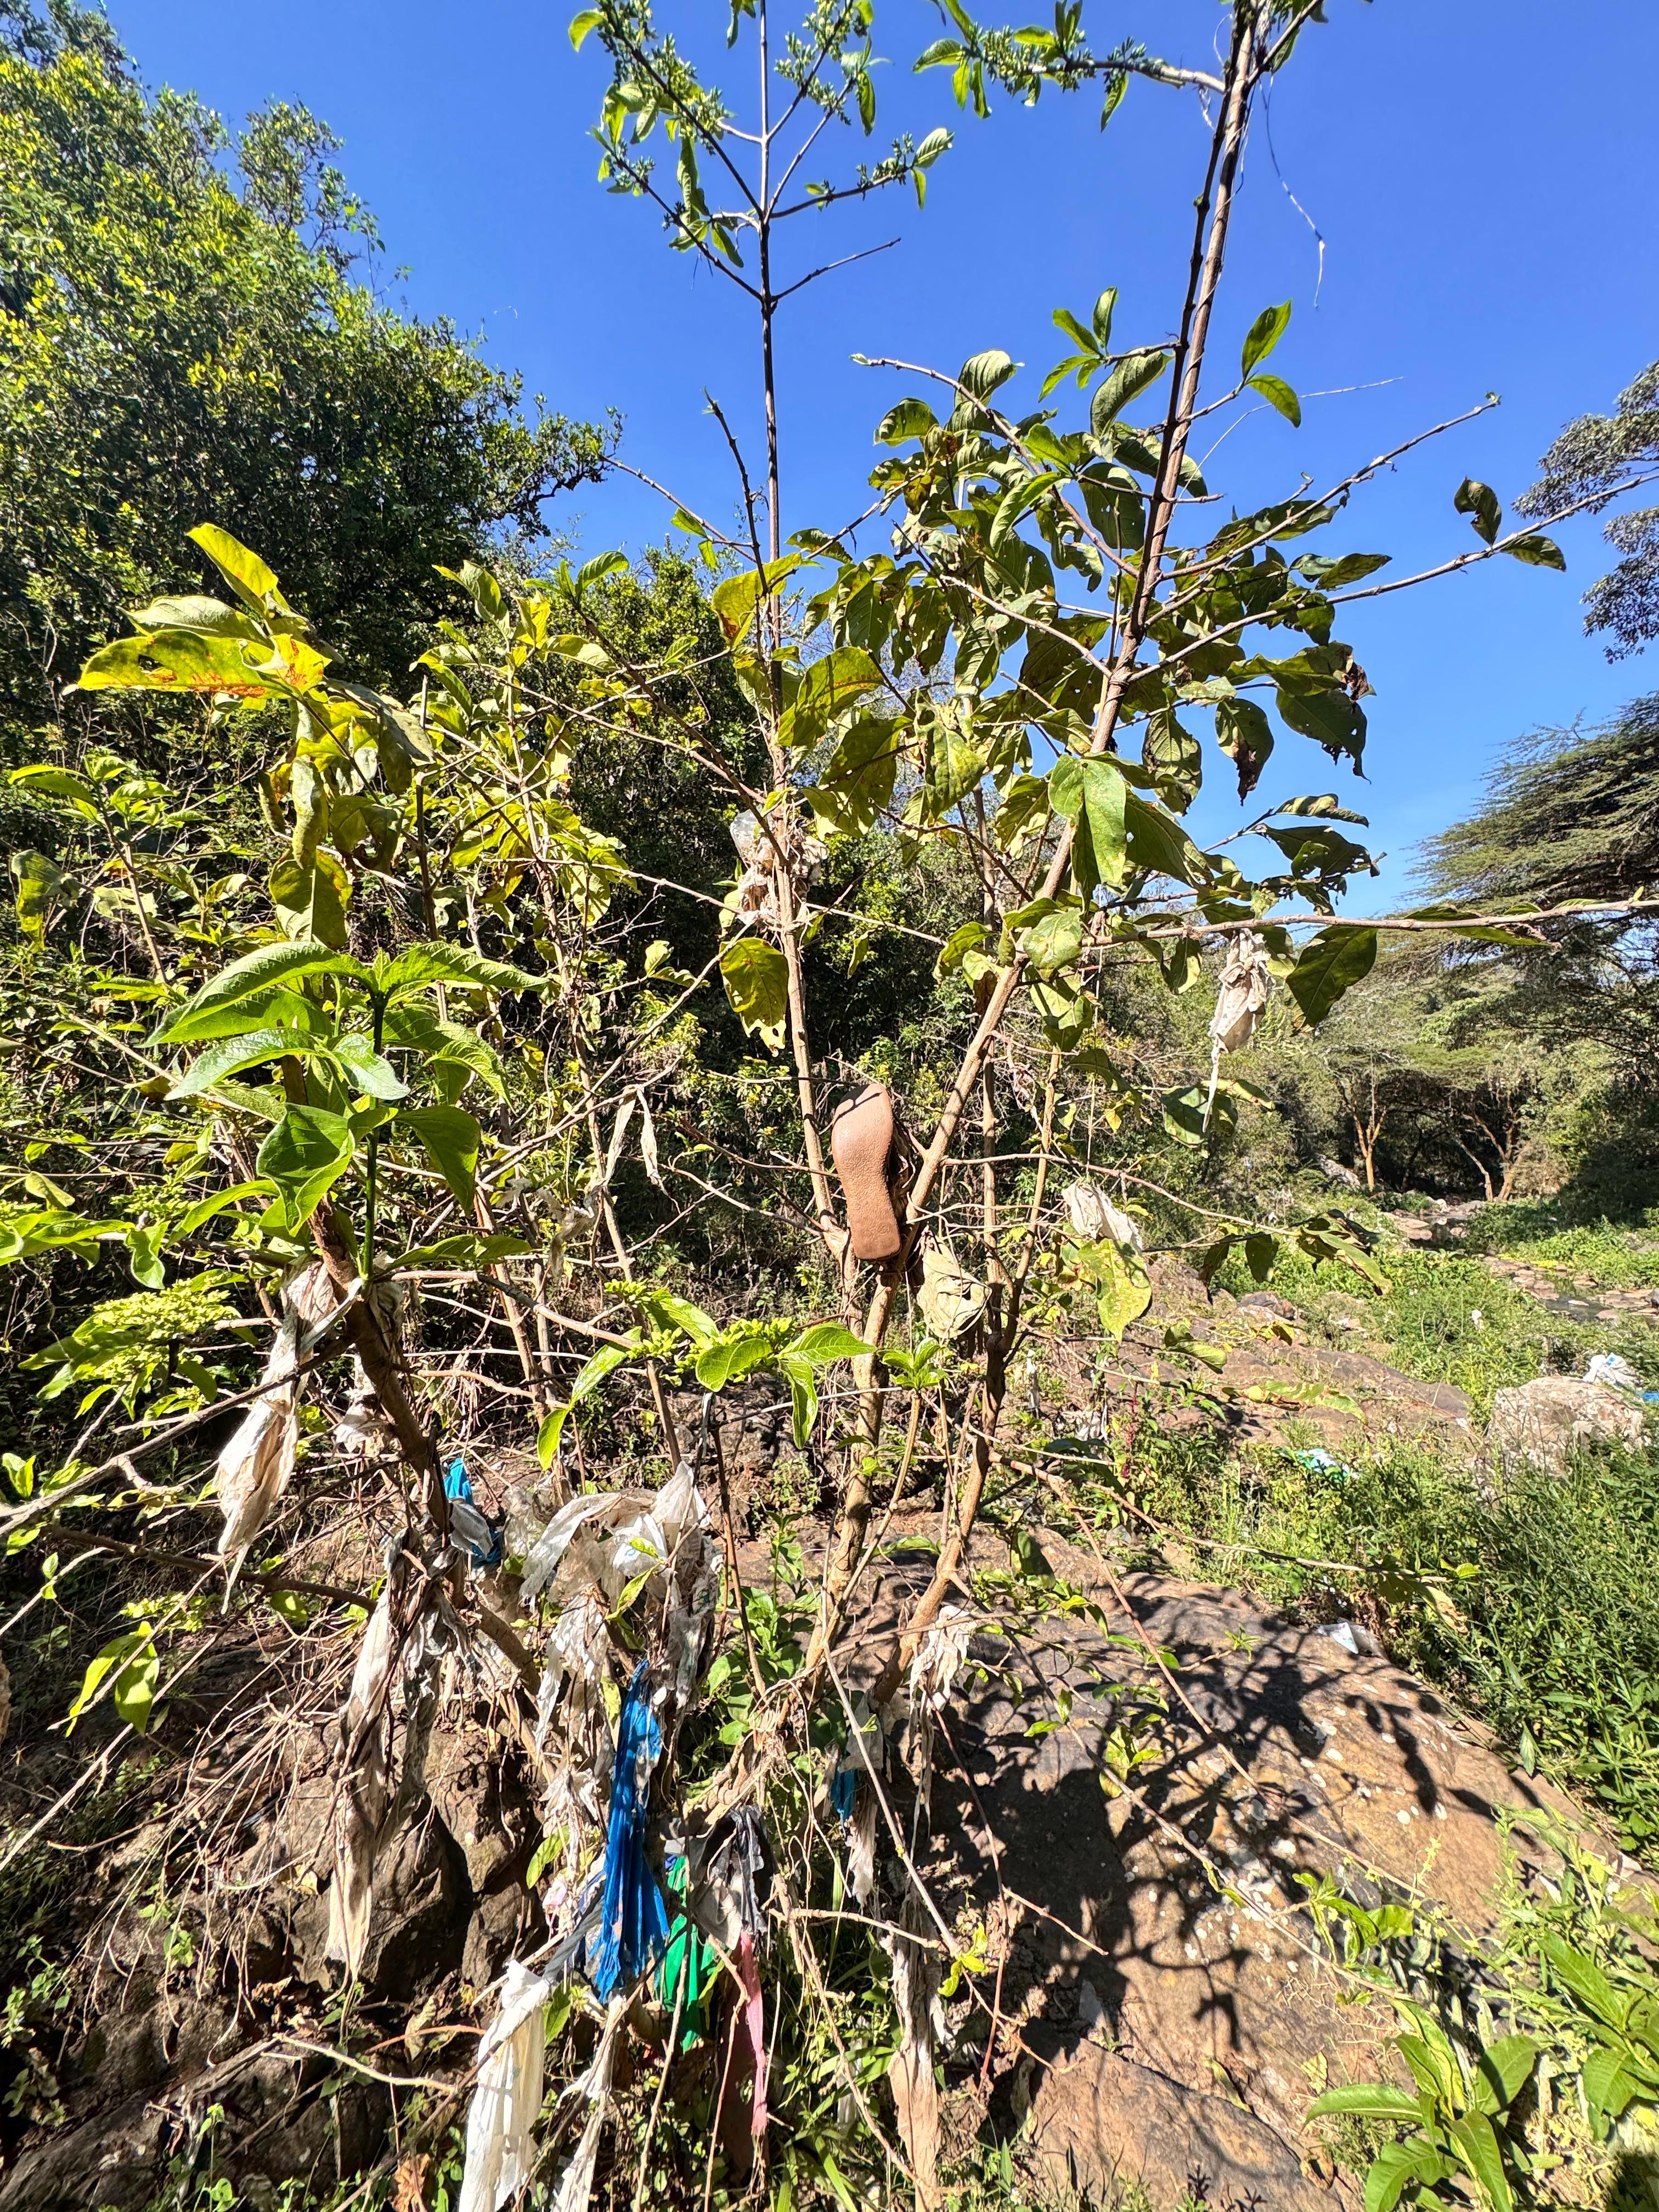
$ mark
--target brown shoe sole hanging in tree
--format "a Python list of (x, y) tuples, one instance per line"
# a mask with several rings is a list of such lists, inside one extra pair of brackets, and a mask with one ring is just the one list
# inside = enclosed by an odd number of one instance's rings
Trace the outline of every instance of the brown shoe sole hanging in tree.
[(848, 1226), (853, 1252), (859, 1261), (878, 1261), (894, 1258), (901, 1249), (902, 1234), (890, 1187), (896, 1128), (892, 1100), (884, 1085), (873, 1085), (837, 1109), (831, 1122), (831, 1152), (846, 1199)]

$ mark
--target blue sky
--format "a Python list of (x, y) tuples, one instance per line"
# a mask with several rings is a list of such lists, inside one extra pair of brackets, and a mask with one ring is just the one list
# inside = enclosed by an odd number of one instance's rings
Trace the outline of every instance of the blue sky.
[[(1223, 361), (1261, 305), (1290, 296), (1296, 313), (1273, 364), (1305, 396), (1301, 432), (1261, 409), (1241, 422), (1209, 464), (1211, 488), (1240, 506), (1336, 477), (1496, 390), (1503, 406), (1419, 451), (1360, 495), (1328, 549), (1391, 552), (1394, 575), (1444, 559), (1472, 542), (1450, 497), (1466, 473), (1513, 499), (1565, 419), (1603, 408), (1659, 349), (1650, 99), (1659, 71), (1659, 9), (1618, 0), (1328, 0), (1329, 27), (1310, 30), (1255, 131), (1217, 328)], [(623, 412), (625, 457), (718, 520), (734, 512), (731, 466), (702, 395), (711, 390), (758, 453), (758, 372), (744, 301), (665, 243), (651, 209), (599, 188), (591, 129), (605, 76), (599, 52), (571, 53), (564, 7), (515, 0), (291, 0), (279, 11), (227, 8), (222, 0), (109, 0), (114, 23), (149, 82), (192, 88), (233, 122), (270, 96), (304, 100), (347, 141), (343, 166), (382, 225), (388, 287), (421, 313), (445, 312), (566, 413)], [(939, 29), (933, 9), (899, 0), (878, 17), (881, 103), (874, 152), (895, 130), (955, 129), (920, 214), (908, 192), (796, 225), (796, 270), (897, 235), (898, 246), (811, 287), (785, 312), (780, 364), (786, 526), (838, 522), (860, 507), (874, 422), (906, 384), (851, 362), (855, 351), (954, 368), (969, 352), (1000, 344), (1031, 367), (1012, 393), (1034, 404), (1041, 373), (1066, 349), (1048, 315), (1119, 286), (1118, 343), (1161, 338), (1176, 315), (1205, 137), (1190, 98), (1137, 82), (1103, 135), (1093, 96), (960, 116), (943, 71), (914, 76), (908, 61)], [(1355, 608), (1341, 627), (1376, 684), (1365, 784), (1340, 780), (1390, 860), (1354, 903), (1399, 899), (1411, 847), (1469, 804), (1495, 751), (1519, 730), (1601, 714), (1659, 680), (1649, 658), (1612, 667), (1582, 631), (1578, 595), (1608, 563), (1594, 522), (1561, 528), (1566, 577), (1509, 562)], [(1097, 46), (1133, 33), (1168, 58), (1205, 64), (1224, 14), (1212, 0), (1139, 0), (1085, 15)], [(588, 552), (661, 536), (665, 510), (636, 486), (616, 480), (564, 512)], [(659, 10), (740, 106), (752, 92), (749, 48), (723, 49), (724, 5)], [(1267, 789), (1331, 788), (1325, 756), (1285, 735)], [(871, 149), (841, 131), (808, 173), (840, 173)], [(1212, 764), (1206, 828), (1237, 818)]]

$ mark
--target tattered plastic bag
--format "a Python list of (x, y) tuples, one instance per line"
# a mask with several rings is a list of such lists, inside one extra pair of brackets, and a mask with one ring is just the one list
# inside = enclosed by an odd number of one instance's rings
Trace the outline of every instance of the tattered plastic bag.
[(948, 1246), (933, 1243), (924, 1255), (922, 1283), (915, 1299), (931, 1335), (944, 1343), (954, 1342), (969, 1334), (983, 1316), (988, 1301), (987, 1287), (967, 1273), (960, 1265)]
[(549, 1981), (514, 1959), (507, 1966), (498, 2013), (479, 2044), (477, 2079), (467, 2115), (465, 2169), (458, 2212), (496, 2212), (528, 2184), (537, 2160), (533, 2132), (543, 2103), (545, 2048), (544, 2008), (551, 1991)]
[(1145, 1247), (1139, 1224), (1114, 1204), (1093, 1182), (1080, 1179), (1073, 1182), (1064, 1193), (1064, 1201), (1073, 1232), (1079, 1240), (1093, 1243), (1108, 1237), (1123, 1249), (1139, 1253)]
[[(935, 2074), (936, 2051), (947, 2035), (939, 1996), (942, 1960), (936, 1940), (924, 1940), (925, 1907), (912, 1877), (907, 1877), (907, 1890), (897, 1927), (883, 1937), (892, 1960), (892, 1992), (900, 2028), (900, 2043), (887, 2069), (899, 2131), (915, 2177), (918, 2212), (932, 2212), (942, 2201), (938, 2172), (940, 2133), (938, 2085)], [(937, 1933), (927, 1923), (925, 1936), (933, 1938)]]
[[(410, 1558), (410, 1540), (405, 1534), (388, 1543), (386, 1578), (364, 1633), (339, 1723), (340, 1751), (334, 1811), (335, 1869), (330, 1888), (327, 1954), (356, 1978), (361, 1972), (372, 1917), (375, 1862), (420, 1796), (436, 1700), (437, 1675), (443, 1649), (453, 1645), (456, 1626), (436, 1583), (423, 1579)], [(403, 1772), (395, 1795), (392, 1787), (392, 1692), (400, 1674), (404, 1687)]]
[(449, 1505), (452, 1540), (468, 1550), (473, 1565), (489, 1570), (500, 1566), (503, 1557), (503, 1536), (477, 1506), (465, 1462), (458, 1457), (451, 1462), (445, 1475), (444, 1490)]
[(261, 1392), (222, 1449), (216, 1471), (216, 1492), (225, 1517), (216, 1551), (221, 1558), (241, 1553), (264, 1523), (291, 1479), (298, 1444), (298, 1367), (331, 1322), (336, 1304), (334, 1287), (322, 1263), (317, 1261), (289, 1279), (281, 1288), (283, 1316), (262, 1378)]
[(1213, 1107), (1222, 1055), (1244, 1049), (1249, 1043), (1270, 994), (1272, 980), (1266, 943), (1255, 932), (1242, 931), (1234, 940), (1220, 970), (1217, 1004), (1208, 1028), (1212, 1042), (1212, 1067), (1205, 1115), (1206, 1127)]
[(750, 2132), (757, 2141), (766, 2132), (768, 2075), (763, 1990), (759, 1975), (758, 1952), (764, 1941), (773, 1862), (758, 1808), (750, 1804), (734, 1807), (710, 1832), (696, 1905), (702, 1923), (719, 1938), (732, 1960), (744, 1998), (744, 2016), (754, 2069)]
[(664, 1899), (646, 1855), (644, 1834), (651, 1776), (662, 1746), (660, 1725), (652, 1708), (648, 1668), (643, 1662), (636, 1668), (619, 1718), (605, 1861), (601, 1923), (588, 1953), (588, 1975), (598, 1995), (608, 2000), (620, 1986), (629, 1989), (661, 1960), (667, 1945), (668, 1923)]
[(910, 1711), (907, 1749), (919, 1805), (925, 1817), (930, 1807), (935, 1716), (947, 1700), (957, 1675), (967, 1658), (975, 1624), (974, 1615), (965, 1608), (947, 1603), (919, 1638), (908, 1677)]

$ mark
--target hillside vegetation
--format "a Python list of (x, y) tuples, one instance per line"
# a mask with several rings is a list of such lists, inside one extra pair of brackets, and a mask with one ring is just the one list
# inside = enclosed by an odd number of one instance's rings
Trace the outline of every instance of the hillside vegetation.
[[(925, 188), (952, 134), (909, 138), (793, 205), (777, 183), (827, 120), (875, 127), (868, 0), (830, 0), (781, 49), (763, 0), (732, 15), (738, 46), (769, 38), (787, 102), (743, 120), (642, 7), (604, 0), (571, 27), (603, 60), (603, 170), (754, 314), (763, 427), (731, 532), (670, 501), (658, 549), (574, 547), (546, 501), (610, 465), (614, 433), (546, 414), (442, 325), (402, 319), (352, 271), (377, 241), (315, 118), (275, 106), (235, 142), (198, 104), (145, 90), (98, 15), (0, 4), (0, 708), (13, 907), (0, 957), (0, 1260), (5, 1269), (0, 1705), (0, 2212), (641, 2206), (1303, 2203), (1486, 2208), (1652, 2203), (1659, 2027), (1648, 1869), (1659, 1864), (1659, 1467), (1642, 1412), (1659, 1371), (1659, 1139), (1653, 1120), (1653, 702), (1516, 744), (1478, 811), (1431, 842), (1413, 913), (1353, 916), (1370, 687), (1355, 643), (1389, 556), (1358, 548), (1366, 468), (1322, 490), (1299, 477), (1293, 304), (1245, 302), (1239, 355), (1213, 339), (1251, 114), (1323, 21), (1318, 0), (1231, 0), (1213, 68), (951, 15), (915, 64), (979, 120), (1006, 96), (1194, 101), (1206, 134), (1164, 180), (1194, 222), (1160, 337), (1121, 328), (1115, 291), (1054, 315), (1064, 353), (1045, 376), (994, 346), (902, 392), (877, 425), (871, 518), (784, 532), (773, 327), (837, 201)], [(1550, 580), (1556, 520), (1637, 489), (1653, 442), (1647, 382), (1568, 428), (1512, 519), (1486, 484), (1447, 486), (1445, 568), (1512, 557)], [(1202, 416), (1261, 404), (1285, 440), (1284, 496), (1239, 514), (1194, 459)], [(1501, 1447), (1504, 1392), (1591, 1372), (1613, 1413), (1547, 1463)], [(1640, 644), (1652, 519), (1623, 507), (1591, 619)], [(1237, 788), (1239, 828), (1206, 850), (1190, 813), (1206, 775)], [(1164, 2142), (1174, 2177), (1106, 2157), (1107, 2123)], [(1086, 2058), (1103, 2087), (1071, 2149), (1063, 2083)], [(1178, 2022), (1156, 1992), (1198, 1960), (1213, 1982)], [(1386, 1785), (1335, 1729), (1363, 1707)]]

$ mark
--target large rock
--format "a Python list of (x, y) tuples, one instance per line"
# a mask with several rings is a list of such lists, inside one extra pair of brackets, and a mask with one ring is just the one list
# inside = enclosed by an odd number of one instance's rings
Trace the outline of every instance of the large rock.
[(1345, 2200), (1326, 2182), (1307, 2173), (1296, 2153), (1278, 2133), (1227, 2097), (1188, 2089), (1145, 2065), (1104, 2049), (1089, 2049), (1073, 2067), (1047, 2072), (1031, 2105), (1035, 2161), (1060, 2201), (1110, 2204), (1138, 2190), (1158, 2209), (1193, 2202), (1220, 2207), (1271, 2207), (1273, 2212), (1339, 2212)]
[(1495, 1394), (1488, 1436), (1488, 1451), (1493, 1467), (1499, 1469), (1529, 1463), (1557, 1474), (1564, 1473), (1572, 1452), (1588, 1444), (1611, 1441), (1633, 1449), (1644, 1437), (1643, 1405), (1615, 1388), (1596, 1381), (1562, 1376), (1546, 1376)]
[[(1097, 1561), (1044, 1530), (1042, 1546), (1056, 1573), (1097, 1603), (1099, 1613), (984, 1613), (936, 1747), (930, 1887), (961, 1927), (986, 1926), (1002, 2026), (985, 2067), (983, 2018), (964, 1999), (952, 2024), (963, 2040), (948, 2063), (957, 2139), (1006, 2132), (1030, 2095), (1029, 2150), (1054, 2180), (1105, 2204), (1133, 2179), (1164, 2212), (1201, 2172), (1210, 2204), (1354, 2212), (1360, 2191), (1304, 2118), (1316, 2087), (1390, 2074), (1396, 2020), (1387, 2003), (1358, 2004), (1323, 1955), (1304, 1914), (1305, 1877), (1328, 1875), (1361, 1902), (1408, 1899), (1471, 1938), (1493, 1936), (1510, 1886), (1555, 1869), (1553, 1853), (1528, 1824), (1504, 1835), (1499, 1812), (1540, 1808), (1570, 1822), (1574, 1809), (1541, 1780), (1513, 1776), (1486, 1733), (1349, 1633), (1276, 1613), (1241, 1593), (1131, 1572), (1109, 1579)], [(848, 1674), (875, 1666), (887, 1615), (912, 1571), (896, 1560)], [(1110, 1792), (1112, 1737), (1121, 1728), (1152, 1754), (1127, 1792)], [(1172, 1661), (1165, 1676), (1147, 1646)]]

